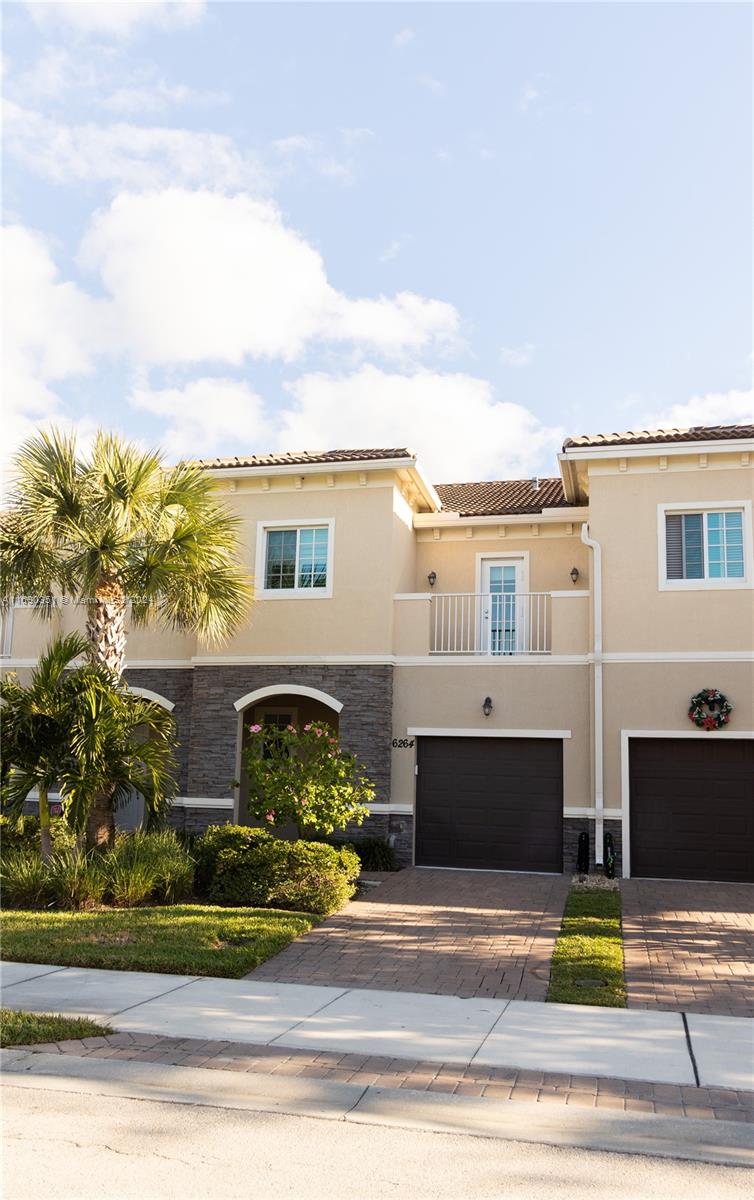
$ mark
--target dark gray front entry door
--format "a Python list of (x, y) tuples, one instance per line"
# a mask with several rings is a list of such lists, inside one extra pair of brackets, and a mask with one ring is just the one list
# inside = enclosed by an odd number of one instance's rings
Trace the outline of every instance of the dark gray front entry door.
[(563, 791), (562, 740), (542, 738), (421, 737), (418, 748), (415, 861), (417, 865), (524, 871), (562, 872)]
[(630, 793), (631, 875), (645, 877), (741, 882), (754, 881), (754, 740), (725, 740), (725, 734), (708, 733), (703, 739), (630, 739)]

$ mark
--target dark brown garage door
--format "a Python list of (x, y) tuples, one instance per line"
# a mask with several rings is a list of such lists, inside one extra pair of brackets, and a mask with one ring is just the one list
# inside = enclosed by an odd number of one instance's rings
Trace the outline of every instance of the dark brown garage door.
[(630, 789), (631, 873), (635, 876), (741, 882), (754, 880), (754, 740), (727, 740), (711, 732), (708, 739), (630, 739)]
[(551, 739), (452, 737), (425, 737), (419, 739), (418, 758), (416, 838), (416, 865), (526, 871), (561, 872), (562, 866), (563, 791), (562, 778), (562, 741)]

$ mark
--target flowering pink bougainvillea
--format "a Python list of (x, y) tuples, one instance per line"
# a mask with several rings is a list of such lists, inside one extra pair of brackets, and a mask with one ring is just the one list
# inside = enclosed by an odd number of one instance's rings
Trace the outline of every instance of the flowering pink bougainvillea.
[(249, 726), (249, 741), (244, 753), (244, 765), (249, 781), (248, 811), (251, 815), (268, 824), (294, 823), (302, 837), (317, 834), (329, 835), (351, 823), (361, 824), (374, 797), (374, 791), (363, 767), (351, 753), (341, 748), (336, 731), (324, 722), (310, 722), (300, 730), (291, 724), (284, 728)]

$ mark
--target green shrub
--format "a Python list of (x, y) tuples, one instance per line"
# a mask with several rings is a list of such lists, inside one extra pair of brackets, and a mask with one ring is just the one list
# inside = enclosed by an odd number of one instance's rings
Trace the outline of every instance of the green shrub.
[(172, 830), (119, 833), (113, 848), (103, 856), (102, 866), (106, 881), (106, 897), (114, 905), (133, 906), (150, 900), (171, 904), (190, 895), (193, 887), (194, 861)]
[[(359, 859), (350, 848), (344, 847), (339, 849), (325, 844), (303, 841), (292, 842), (273, 838), (263, 831), (249, 831), (253, 836), (235, 839), (235, 844), (226, 845), (217, 855), (214, 874), (209, 887), (210, 899), (216, 903), (287, 909), (327, 914), (339, 908), (354, 892), (354, 882), (360, 870)], [(228, 843), (234, 840), (229, 834)]]
[(95, 854), (85, 854), (69, 850), (54, 853), (45, 865), (47, 874), (47, 889), (50, 899), (55, 907), (74, 910), (90, 908), (102, 902), (106, 886), (106, 881), (101, 858)]
[[(40, 855), (40, 830), (39, 817), (34, 814), (23, 814), (15, 820), (4, 815), (0, 816), (0, 853), (4, 854), (21, 849), (33, 851)], [(63, 817), (53, 817), (50, 824), (52, 843), (55, 850), (64, 850), (73, 849), (76, 844), (75, 834)]]
[(193, 851), (196, 862), (195, 873), (195, 888), (198, 895), (203, 896), (208, 895), (215, 875), (220, 854), (224, 851), (242, 852), (259, 838), (271, 840), (271, 835), (264, 829), (227, 824), (221, 825), (210, 825), (202, 836), (195, 841)]
[(378, 837), (366, 837), (360, 839), (352, 845), (360, 860), (362, 869), (366, 871), (398, 871), (398, 865), (394, 849), (385, 839)]
[(48, 900), (48, 869), (40, 858), (39, 851), (20, 848), (8, 851), (2, 858), (0, 865), (0, 885), (3, 901), (6, 906), (26, 909), (44, 907)]

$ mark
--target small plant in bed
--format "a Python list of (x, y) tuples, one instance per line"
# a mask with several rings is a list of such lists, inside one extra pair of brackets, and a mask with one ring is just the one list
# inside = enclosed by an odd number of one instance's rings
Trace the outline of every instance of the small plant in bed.
[(10, 961), (54, 963), (59, 965), (234, 978), (240, 978), (312, 927), (318, 918), (306, 913), (186, 904), (121, 910), (107, 909), (72, 912), (6, 910), (2, 915), (3, 958)]
[(43, 1043), (49, 1043), (95, 1036), (104, 1036), (113, 1032), (112, 1027), (88, 1019), (67, 1017), (57, 1014), (39, 1014), (0, 1008), (0, 1047), (22, 1046)]
[(620, 891), (615, 890), (579, 889), (573, 888), (568, 896), (560, 933), (553, 953), (548, 1001), (564, 1003), (613, 1007), (626, 1007), (626, 997), (623, 964)]

